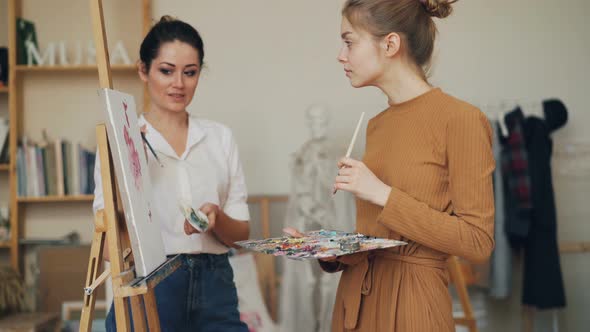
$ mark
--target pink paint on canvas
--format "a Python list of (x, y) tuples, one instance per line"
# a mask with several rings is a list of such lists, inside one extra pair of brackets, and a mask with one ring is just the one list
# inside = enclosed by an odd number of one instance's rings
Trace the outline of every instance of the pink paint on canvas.
[(141, 164), (139, 160), (139, 154), (137, 151), (133, 140), (129, 134), (128, 125), (129, 127), (129, 121), (127, 113), (127, 102), (122, 102), (124, 110), (126, 121), (126, 125), (123, 125), (124, 137), (126, 144), (129, 157), (130, 164), (128, 165), (130, 168), (134, 178), (134, 184), (137, 190), (140, 191), (142, 190), (141, 168)]

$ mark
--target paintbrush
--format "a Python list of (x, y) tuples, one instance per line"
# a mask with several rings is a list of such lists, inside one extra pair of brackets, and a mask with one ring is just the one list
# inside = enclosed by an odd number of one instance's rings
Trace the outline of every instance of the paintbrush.
[(140, 132), (141, 134), (142, 139), (148, 147), (151, 152), (160, 166), (160, 167), (164, 167), (164, 166), (161, 162), (159, 158), (155, 152), (151, 145), (147, 140), (144, 132)]
[[(346, 158), (349, 158), (352, 152), (358, 133), (365, 114), (365, 112), (362, 112), (356, 127), (350, 143), (348, 149), (346, 153)], [(334, 189), (333, 194), (334, 195), (336, 194), (337, 190), (338, 189)], [(345, 166), (343, 166), (339, 169), (341, 169)]]

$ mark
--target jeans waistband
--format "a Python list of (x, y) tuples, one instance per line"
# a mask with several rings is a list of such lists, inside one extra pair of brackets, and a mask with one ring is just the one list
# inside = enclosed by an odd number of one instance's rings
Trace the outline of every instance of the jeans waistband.
[[(181, 256), (182, 263), (189, 266), (203, 265), (212, 267), (217, 266), (224, 263), (228, 261), (228, 253), (220, 254), (200, 253), (198, 254), (180, 254)], [(167, 257), (172, 257), (176, 255), (167, 255)]]

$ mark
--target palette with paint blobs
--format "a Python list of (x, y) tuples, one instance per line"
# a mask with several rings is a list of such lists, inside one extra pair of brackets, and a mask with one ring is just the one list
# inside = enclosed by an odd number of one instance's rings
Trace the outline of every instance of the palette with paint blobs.
[(378, 238), (356, 233), (351, 233), (324, 229), (305, 233), (304, 237), (296, 238), (287, 236), (257, 240), (238, 241), (236, 244), (246, 249), (276, 256), (284, 256), (288, 258), (301, 260), (306, 259), (315, 259), (346, 255), (365, 251), (389, 248), (407, 244), (406, 242), (383, 238)]
[(185, 204), (181, 203), (179, 207), (183, 215), (188, 222), (195, 228), (202, 233), (206, 232), (209, 226), (209, 222), (207, 217), (202, 211), (193, 209), (190, 205)]

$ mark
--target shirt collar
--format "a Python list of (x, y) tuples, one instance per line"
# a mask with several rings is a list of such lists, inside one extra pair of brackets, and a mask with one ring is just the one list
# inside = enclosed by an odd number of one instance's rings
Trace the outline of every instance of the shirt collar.
[(172, 147), (165, 139), (145, 118), (142, 113), (138, 120), (139, 127), (146, 126), (146, 133), (145, 135), (146, 139), (155, 150), (171, 158), (184, 160), (192, 148), (202, 140), (207, 135), (205, 130), (198, 120), (189, 115), (188, 133), (186, 149), (182, 156), (178, 156)]
[(201, 140), (205, 138), (206, 134), (205, 128), (202, 125), (197, 119), (189, 115), (189, 126), (188, 131), (187, 146), (186, 150), (187, 152), (191, 150), (193, 146), (197, 145)]

